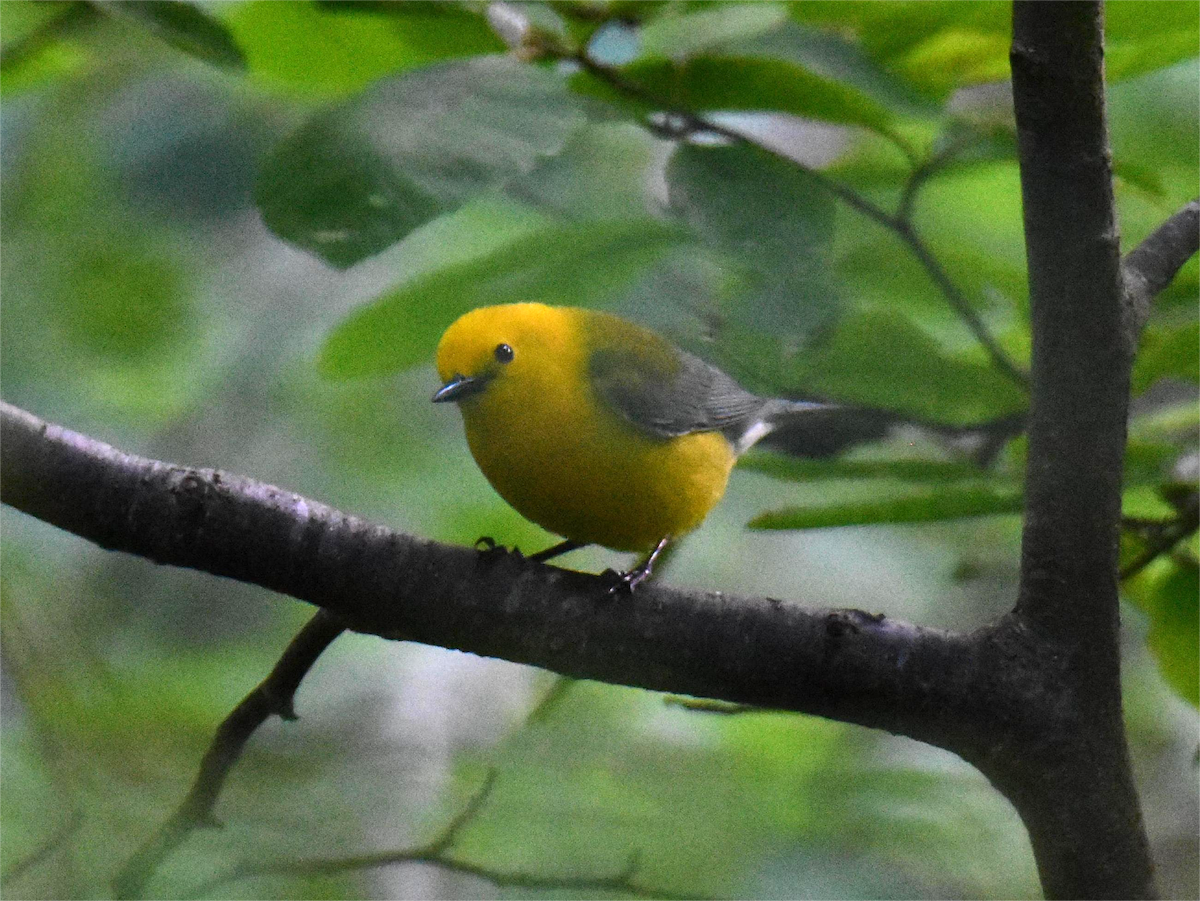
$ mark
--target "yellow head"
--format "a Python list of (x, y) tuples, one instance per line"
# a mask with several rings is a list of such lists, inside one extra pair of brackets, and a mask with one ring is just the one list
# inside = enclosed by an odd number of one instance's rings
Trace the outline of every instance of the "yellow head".
[(579, 347), (572, 339), (575, 333), (569, 309), (552, 307), (536, 303), (519, 303), (479, 308), (460, 317), (443, 334), (437, 350), (437, 370), (445, 385), (434, 396), (435, 401), (456, 401), (471, 407), (489, 387), (496, 394), (519, 385), (525, 392), (535, 390), (548, 380), (561, 376), (562, 367), (576, 363)]

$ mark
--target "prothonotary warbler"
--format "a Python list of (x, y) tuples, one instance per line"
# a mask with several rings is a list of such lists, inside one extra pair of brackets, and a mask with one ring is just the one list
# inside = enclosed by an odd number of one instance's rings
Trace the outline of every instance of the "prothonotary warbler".
[(655, 559), (668, 542), (695, 529), (722, 496), (737, 456), (787, 418), (829, 408), (823, 404), (762, 398), (745, 390), (721, 370), (682, 350), (651, 331), (610, 314), (585, 309), (520, 303), (476, 308), (448, 327), (437, 348), (437, 370), (444, 383), (432, 401), (459, 403), (469, 447), (479, 467), (498, 493), (523, 516), (567, 540), (533, 556), (540, 561), (588, 544), (649, 554), (636, 569), (621, 575), (621, 584), (631, 589), (649, 576)]

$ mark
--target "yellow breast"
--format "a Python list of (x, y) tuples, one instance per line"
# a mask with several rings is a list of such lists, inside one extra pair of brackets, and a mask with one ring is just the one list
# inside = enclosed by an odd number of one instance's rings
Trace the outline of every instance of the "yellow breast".
[(522, 515), (552, 532), (581, 543), (595, 543), (617, 550), (646, 551), (666, 536), (678, 537), (696, 528), (722, 496), (736, 455), (726, 437), (714, 431), (661, 439), (639, 431), (603, 402), (588, 381), (586, 311), (542, 307), (546, 312), (535, 345), (526, 336), (511, 367), (490, 382), (486, 390), (461, 404), (470, 449), (480, 468), (499, 494)]

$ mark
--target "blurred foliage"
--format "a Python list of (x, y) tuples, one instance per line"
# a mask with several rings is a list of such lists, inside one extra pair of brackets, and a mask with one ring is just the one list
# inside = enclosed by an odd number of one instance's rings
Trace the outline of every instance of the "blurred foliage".
[[(533, 550), (553, 540), (496, 499), (466, 453), (457, 420), (428, 403), (437, 335), (466, 308), (521, 299), (605, 307), (650, 325), (764, 393), (827, 398), (912, 418), (911, 429), (822, 461), (749, 454), (724, 503), (671, 561), (672, 581), (861, 608), (950, 627), (973, 628), (1009, 608), (1015, 596), (1024, 441), (1010, 441), (984, 470), (963, 453), (974, 430), (1026, 409), (1025, 392), (996, 368), (896, 231), (828, 192), (829, 177), (890, 214), (911, 199), (911, 224), (1006, 353), (1024, 368), (1030, 347), (1014, 126), (1006, 88), (1010, 6), (997, 2), (715, 2), (55, 4), (8, 0), (0, 6), (0, 340), (4, 399), (132, 451), (247, 473), (430, 538), (468, 543), (483, 534)], [(667, 708), (656, 694), (581, 682), (526, 722), (545, 679), (526, 668), (346, 636), (300, 690), (300, 724), (269, 724), (253, 741), (216, 810), (228, 828), (196, 835), (168, 861), (153, 891), (180, 897), (238, 864), (408, 848), (442, 827), (494, 766), (497, 786), (454, 850), (459, 859), (496, 871), (570, 877), (618, 872), (636, 852), (638, 884), (674, 893), (758, 897), (1034, 897), (1038, 891), (1026, 841), (1013, 811), (965, 764), (912, 742), (809, 718), (767, 713), (717, 715)], [(103, 897), (118, 866), (181, 799), (216, 722), (265, 672), (308, 612), (261, 591), (113, 557), (5, 510), (0, 562), (3, 698), (0, 888), (9, 897)], [(1197, 549), (1194, 528), (1127, 579), (1126, 711), (1164, 894), (1196, 896)], [(1109, 108), (1123, 249), (1129, 249), (1199, 191), (1198, 4), (1121, 2), (1107, 8)], [(1162, 535), (1185, 531), (1196, 485), (1199, 265), (1192, 259), (1155, 304), (1134, 369), (1122, 562), (1138, 562)], [(536, 896), (465, 875), (402, 866), (323, 877), (275, 876), (220, 884), (213, 897)], [(781, 153), (725, 142), (684, 115), (701, 112)], [(596, 550), (567, 559), (582, 568), (617, 564)]]

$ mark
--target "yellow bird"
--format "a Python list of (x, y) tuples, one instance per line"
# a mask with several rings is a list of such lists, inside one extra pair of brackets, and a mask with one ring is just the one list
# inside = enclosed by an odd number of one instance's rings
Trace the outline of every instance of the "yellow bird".
[(630, 591), (650, 575), (654, 561), (668, 542), (695, 529), (722, 497), (736, 457), (786, 418), (830, 408), (822, 404), (762, 398), (741, 388), (731, 377), (650, 331), (611, 314), (576, 308), (519, 303), (478, 308), (462, 316), (445, 331), (437, 350), (437, 370), (444, 384), (433, 396), (433, 402), (458, 402), (472, 456), (496, 491), (523, 516), (567, 540), (532, 557), (541, 561), (588, 544), (648, 554), (639, 566), (619, 578)]

